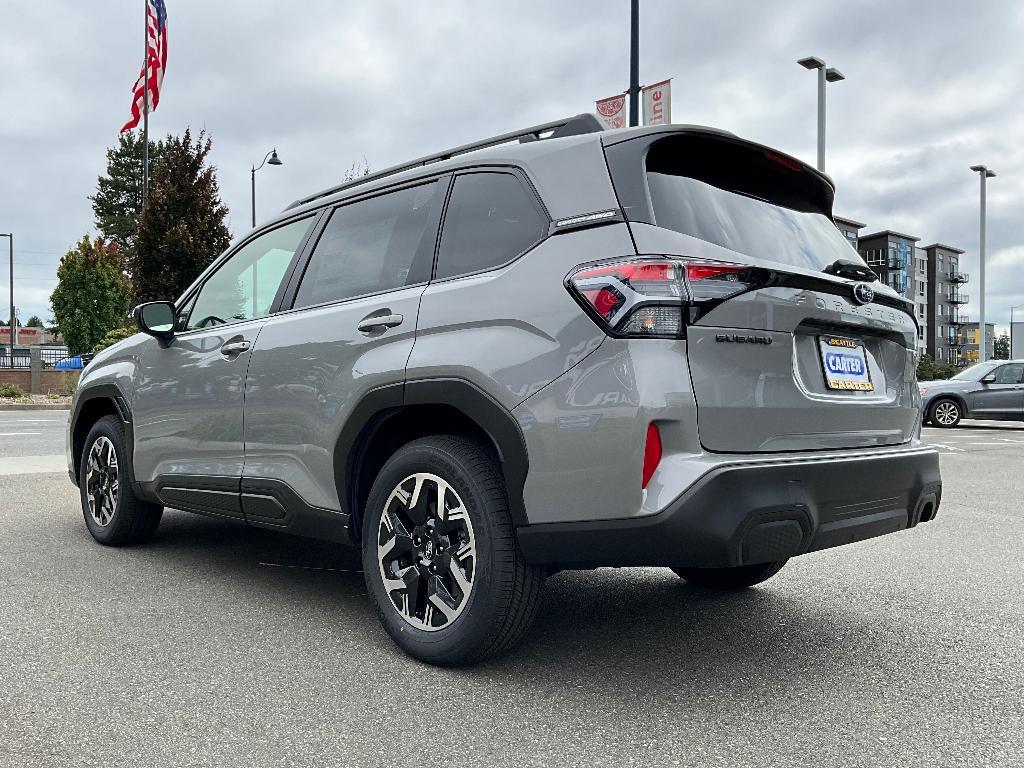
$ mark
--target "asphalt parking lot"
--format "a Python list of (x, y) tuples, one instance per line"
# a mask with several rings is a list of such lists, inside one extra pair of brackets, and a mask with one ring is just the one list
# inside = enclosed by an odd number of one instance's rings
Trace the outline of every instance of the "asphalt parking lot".
[(81, 519), (77, 495), (62, 468), (64, 412), (2, 412), (0, 426), (0, 764), (7, 766), (674, 766), (1018, 766), (1024, 764), (1024, 424), (968, 423), (956, 430), (925, 429), (925, 439), (941, 445), (945, 490), (939, 519), (906, 532), (796, 559), (762, 587), (725, 596), (687, 586), (665, 568), (559, 573), (549, 580), (537, 622), (523, 645), (509, 655), (469, 670), (441, 670), (414, 663), (393, 646), (373, 617), (355, 557), (327, 545), (170, 511), (150, 545), (114, 550), (93, 544)]

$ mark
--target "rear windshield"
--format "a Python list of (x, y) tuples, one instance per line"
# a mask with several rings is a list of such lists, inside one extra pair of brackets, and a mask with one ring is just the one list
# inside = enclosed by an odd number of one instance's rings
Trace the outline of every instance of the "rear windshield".
[(751, 257), (819, 271), (839, 258), (861, 262), (859, 255), (822, 209), (831, 203), (831, 192), (824, 190), (822, 182), (788, 159), (748, 145), (735, 145), (720, 141), (708, 141), (701, 147), (698, 141), (673, 139), (653, 146), (647, 158), (647, 178), (656, 224), (715, 244)]

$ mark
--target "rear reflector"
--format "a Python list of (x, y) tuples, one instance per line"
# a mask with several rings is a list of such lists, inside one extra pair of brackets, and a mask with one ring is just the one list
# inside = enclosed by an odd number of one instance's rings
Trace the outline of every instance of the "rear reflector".
[(644, 453), (642, 477), (642, 489), (646, 489), (647, 486), (662, 457), (662, 447), (659, 429), (656, 424), (650, 423), (648, 426)]

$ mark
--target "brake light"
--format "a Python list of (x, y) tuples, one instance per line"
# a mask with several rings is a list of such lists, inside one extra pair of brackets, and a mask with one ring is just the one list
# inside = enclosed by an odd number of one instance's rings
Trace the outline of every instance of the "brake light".
[(755, 269), (747, 265), (701, 261), (693, 261), (663, 257), (634, 259), (595, 265), (584, 265), (571, 275), (567, 282), (569, 288), (613, 335), (634, 337), (677, 338), (682, 336), (687, 318), (692, 322), (717, 302), (756, 287)]
[(647, 433), (644, 454), (642, 474), (642, 489), (646, 489), (649, 482), (662, 457), (662, 447), (659, 429), (656, 424), (650, 423), (647, 429)]

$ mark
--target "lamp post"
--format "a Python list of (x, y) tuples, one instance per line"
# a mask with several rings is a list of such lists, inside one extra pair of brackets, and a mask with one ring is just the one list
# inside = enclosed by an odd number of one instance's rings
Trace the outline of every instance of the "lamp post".
[(633, 127), (639, 125), (639, 100), (640, 96), (639, 77), (639, 0), (631, 0), (630, 50), (630, 74), (629, 97), (629, 126)]
[(284, 164), (278, 157), (275, 147), (270, 153), (269, 151), (259, 166), (253, 166), (251, 172), (251, 179), (252, 223), (254, 229), (256, 225), (256, 215), (255, 206), (256, 202), (255, 193), (255, 173), (259, 170), (266, 164), (277, 166)]
[(995, 172), (983, 165), (975, 165), (970, 167), (970, 171), (979, 173), (980, 181), (980, 218), (979, 267), (980, 282), (979, 291), (979, 362), (984, 362), (986, 358), (987, 346), (987, 337), (985, 321), (985, 288), (986, 246), (986, 183), (988, 178), (992, 178), (996, 176)]
[(825, 134), (826, 94), (825, 90), (826, 82), (837, 82), (845, 79), (844, 74), (832, 67), (827, 67), (825, 62), (820, 58), (812, 56), (798, 60), (798, 64), (810, 70), (818, 70), (817, 107), (817, 167), (820, 172), (825, 172)]
[(9, 351), (9, 365), (13, 367), (15, 339), (15, 328), (13, 290), (13, 233), (0, 233), (0, 237), (4, 237), (8, 238), (9, 244), (9, 279), (10, 293), (9, 316), (10, 328)]

